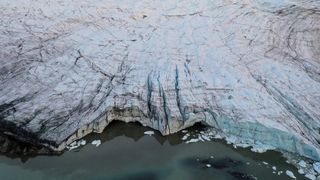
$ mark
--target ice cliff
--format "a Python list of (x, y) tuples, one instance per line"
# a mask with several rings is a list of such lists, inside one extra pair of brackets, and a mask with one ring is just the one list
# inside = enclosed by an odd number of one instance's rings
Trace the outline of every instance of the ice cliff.
[(320, 160), (320, 2), (316, 0), (203, 0), (199, 1), (183, 0), (60, 0), (0, 0), (0, 131), (2, 135), (11, 136), (27, 143), (42, 145), (58, 151), (63, 150), (67, 144), (92, 132), (101, 132), (112, 120), (135, 121), (160, 131), (164, 135), (176, 132), (199, 122), (215, 128), (222, 133), (242, 139), (247, 139), (275, 147), (281, 150), (298, 153), (315, 160)]

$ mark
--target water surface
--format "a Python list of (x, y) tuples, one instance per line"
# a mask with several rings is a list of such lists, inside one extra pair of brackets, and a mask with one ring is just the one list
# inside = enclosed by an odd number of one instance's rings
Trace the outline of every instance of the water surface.
[[(156, 132), (154, 136), (145, 135), (144, 132), (150, 130), (137, 124), (131, 123), (128, 124), (119, 122), (115, 122), (108, 126), (102, 134), (93, 134), (86, 137), (87, 145), (81, 147), (72, 151), (68, 151), (59, 156), (14, 157), (0, 156), (0, 180), (17, 180), (22, 179), (43, 180), (41, 179), (49, 180), (53, 179), (66, 180), (74, 179), (79, 180), (85, 179), (96, 180), (138, 180), (142, 179), (151, 180), (175, 180), (179, 179), (190, 180), (212, 179), (225, 180), (249, 179), (271, 180), (282, 180), (291, 179), (285, 173), (286, 170), (290, 170), (296, 175), (297, 179), (306, 179), (302, 176), (299, 176), (295, 167), (285, 162), (286, 161), (279, 152), (271, 151), (261, 154), (252, 152), (248, 149), (240, 148), (236, 149), (222, 141), (198, 142), (200, 143), (187, 144), (181, 141), (184, 134), (182, 132), (172, 135), (164, 137)], [(99, 138), (103, 143), (98, 147), (91, 145), (90, 142)], [(197, 126), (187, 131), (196, 131), (204, 127)], [(276, 166), (277, 171), (272, 170), (272, 166)], [(282, 175), (277, 175), (278, 171), (283, 171)]]

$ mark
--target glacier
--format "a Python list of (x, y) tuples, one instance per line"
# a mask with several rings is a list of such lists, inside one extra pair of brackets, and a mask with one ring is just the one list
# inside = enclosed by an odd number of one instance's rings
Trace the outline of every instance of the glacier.
[(0, 0), (0, 135), (12, 137), (20, 141), (45, 147), (57, 151), (62, 151), (73, 142), (92, 132), (101, 132), (112, 121), (138, 122), (159, 131), (164, 135), (174, 133), (199, 123), (209, 126), (227, 137), (235, 136), (240, 141), (244, 140), (273, 147), (279, 150), (295, 153), (319, 161), (320, 155), (320, 1), (314, 0), (214, 0), (191, 1), (187, 0), (85, 0), (81, 1), (31, 0)]

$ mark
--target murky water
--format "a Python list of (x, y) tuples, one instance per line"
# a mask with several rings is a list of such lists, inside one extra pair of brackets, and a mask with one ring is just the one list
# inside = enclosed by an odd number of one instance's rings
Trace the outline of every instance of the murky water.
[[(15, 180), (24, 179), (39, 180), (43, 179), (48, 180), (52, 179), (67, 180), (72, 179), (79, 180), (83, 179), (98, 180), (142, 180), (177, 180), (181, 179), (188, 180), (214, 179), (221, 180), (243, 179), (280, 180), (291, 179), (285, 173), (286, 170), (290, 170), (296, 175), (297, 179), (306, 179), (297, 173), (297, 169), (291, 165), (287, 164), (281, 154), (273, 151), (261, 154), (254, 153), (247, 149), (240, 148), (236, 149), (222, 141), (201, 142), (190, 144), (186, 144), (181, 141), (184, 133), (179, 133), (165, 137), (157, 133), (153, 136), (144, 135), (144, 131), (151, 130), (133, 123), (127, 124), (118, 122), (112, 124), (106, 129), (104, 133), (91, 135), (85, 138), (88, 144), (77, 149), (66, 152), (59, 156), (45, 156), (9, 158), (5, 156), (0, 156), (0, 180)], [(99, 138), (103, 143), (98, 147), (91, 145), (90, 142)], [(277, 170), (273, 172), (272, 166), (276, 166)], [(284, 172), (280, 175), (276, 174), (280, 171)], [(193, 132), (195, 128), (188, 130)]]

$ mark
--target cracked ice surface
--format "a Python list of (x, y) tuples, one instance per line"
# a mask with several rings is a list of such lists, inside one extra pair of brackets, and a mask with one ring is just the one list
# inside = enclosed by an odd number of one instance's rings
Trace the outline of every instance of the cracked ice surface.
[(15, 136), (22, 140), (47, 146), (57, 150), (93, 131), (101, 132), (111, 120), (138, 121), (165, 134), (173, 133), (200, 121), (216, 128), (226, 134), (261, 142), (279, 149), (297, 153), (315, 159), (319, 160), (320, 96), (320, 2), (315, 0), (296, 1), (260, 0), (233, 1), (221, 0), (184, 1), (170, 0), (124, 0), (66, 1), (44, 0), (1, 0), (0, 5), (0, 122), (0, 131), (4, 134)]

